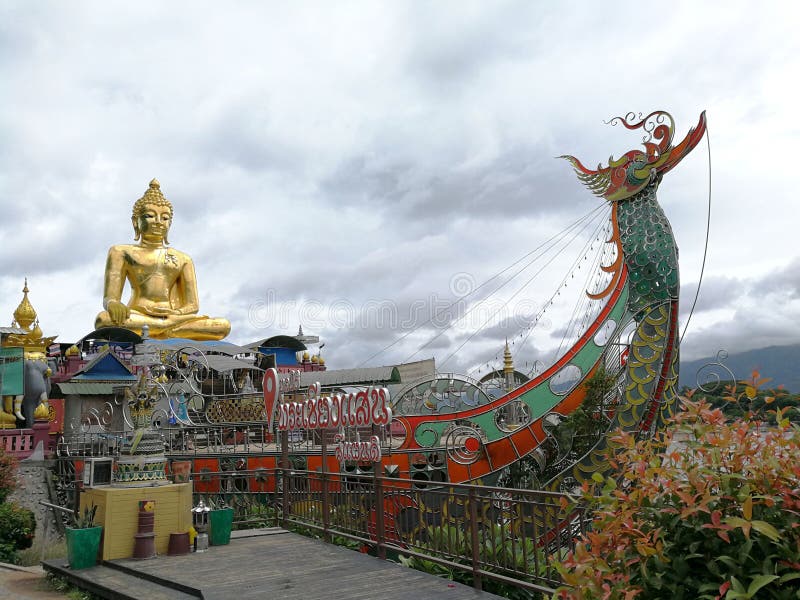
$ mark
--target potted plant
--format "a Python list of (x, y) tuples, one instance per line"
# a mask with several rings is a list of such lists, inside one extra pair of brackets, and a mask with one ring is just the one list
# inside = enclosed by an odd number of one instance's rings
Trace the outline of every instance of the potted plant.
[(74, 527), (66, 529), (66, 537), (68, 560), (71, 569), (83, 569), (96, 565), (102, 531), (102, 526), (94, 524), (97, 506), (92, 503), (91, 507), (85, 506), (83, 512), (78, 511), (74, 518)]
[(229, 544), (230, 540), (234, 513), (233, 508), (223, 506), (215, 506), (213, 502), (209, 501), (212, 510), (209, 513), (209, 541), (211, 545), (224, 545)]

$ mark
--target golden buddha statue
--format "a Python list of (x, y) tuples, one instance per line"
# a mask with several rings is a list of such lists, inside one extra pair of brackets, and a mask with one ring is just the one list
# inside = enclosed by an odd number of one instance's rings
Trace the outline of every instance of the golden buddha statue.
[[(149, 327), (149, 336), (156, 339), (185, 338), (196, 340), (220, 340), (230, 332), (230, 322), (223, 318), (212, 318), (197, 314), (199, 307), (196, 278), (192, 260), (187, 254), (168, 247), (168, 232), (173, 218), (173, 206), (161, 193), (159, 181), (153, 179), (143, 196), (134, 203), (132, 218), (136, 244), (115, 245), (110, 248), (105, 269), (103, 311), (96, 317), (95, 328), (117, 326), (132, 330), (141, 335), (143, 326)], [(120, 301), (126, 280), (131, 286), (131, 297), (126, 306)]]

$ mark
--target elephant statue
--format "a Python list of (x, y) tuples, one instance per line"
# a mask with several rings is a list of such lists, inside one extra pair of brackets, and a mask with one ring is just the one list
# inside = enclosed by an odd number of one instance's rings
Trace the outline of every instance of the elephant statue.
[(51, 389), (51, 383), (50, 378), (52, 371), (48, 364), (40, 360), (31, 360), (25, 359), (23, 369), (24, 395), (14, 397), (14, 414), (21, 425), (30, 429), (34, 423), (34, 414), (40, 403), (47, 403)]

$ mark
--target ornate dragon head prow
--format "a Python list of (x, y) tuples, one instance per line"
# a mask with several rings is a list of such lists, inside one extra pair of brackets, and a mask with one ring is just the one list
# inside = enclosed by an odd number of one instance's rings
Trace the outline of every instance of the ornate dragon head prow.
[(616, 117), (607, 122), (613, 125), (621, 124), (629, 130), (642, 129), (647, 133), (643, 139), (644, 150), (630, 150), (617, 160), (610, 156), (608, 166), (598, 165), (596, 170), (588, 169), (576, 158), (570, 155), (560, 156), (572, 164), (580, 181), (595, 194), (611, 201), (623, 200), (631, 197), (643, 189), (655, 179), (660, 179), (667, 172), (673, 168), (695, 147), (706, 131), (706, 123), (705, 110), (701, 114), (698, 123), (676, 147), (672, 145), (674, 134), (674, 120), (669, 113), (662, 111), (655, 111), (644, 117), (631, 112), (624, 117)]

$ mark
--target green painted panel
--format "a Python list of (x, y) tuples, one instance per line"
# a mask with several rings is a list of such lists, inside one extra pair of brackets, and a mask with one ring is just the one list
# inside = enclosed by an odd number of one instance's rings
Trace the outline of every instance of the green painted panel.
[[(518, 398), (530, 407), (533, 420), (539, 419), (551, 411), (562, 400), (563, 396), (555, 394), (550, 390), (549, 379)], [(592, 340), (582, 347), (569, 363), (575, 365), (580, 369), (583, 377), (598, 362), (604, 351), (606, 346), (599, 346)], [(616, 322), (619, 329), (628, 318), (627, 304), (628, 292), (628, 286), (626, 284), (615, 305), (610, 312), (608, 318)]]
[(23, 348), (11, 347), (6, 348), (0, 348), (0, 383), (2, 384), (0, 388), (0, 395), (4, 396), (9, 395), (22, 395), (24, 391), (23, 366)]
[(416, 442), (423, 448), (429, 448), (439, 446), (441, 442), (441, 435), (445, 428), (452, 423), (449, 421), (431, 421), (420, 423), (414, 433)]
[(508, 435), (508, 433), (500, 430), (497, 426), (495, 420), (495, 411), (490, 411), (471, 418), (470, 421), (480, 426), (487, 435), (488, 439), (490, 442)]
[[(546, 380), (518, 398), (530, 408), (532, 419), (536, 420), (550, 412), (565, 396), (552, 393), (550, 386), (550, 380)], [(416, 442), (423, 448), (432, 448), (443, 444), (441, 437), (445, 429), (454, 423), (450, 421), (430, 421), (421, 423), (414, 432)], [(597, 345), (593, 340), (589, 340), (568, 363), (580, 369), (582, 379), (602, 357), (605, 347)], [(477, 424), (486, 434), (490, 442), (509, 435), (497, 427), (495, 416), (497, 409), (486, 411), (470, 418), (471, 422)], [(628, 296), (628, 286), (626, 285), (616, 303), (609, 313), (608, 319), (617, 322), (617, 331), (631, 317), (626, 307)]]

